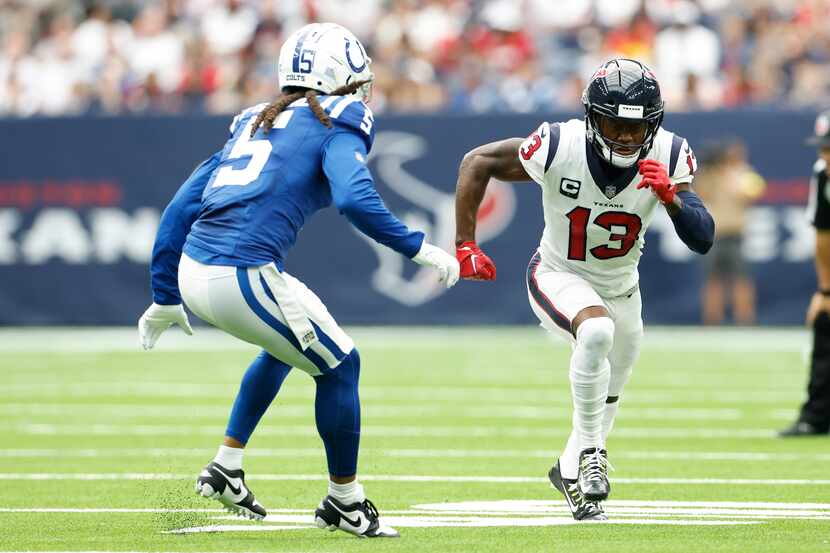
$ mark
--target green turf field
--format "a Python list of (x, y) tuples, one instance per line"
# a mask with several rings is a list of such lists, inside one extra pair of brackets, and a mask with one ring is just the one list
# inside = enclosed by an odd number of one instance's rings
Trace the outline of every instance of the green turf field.
[(401, 540), (367, 541), (310, 527), (313, 509), (325, 493), (325, 462), (313, 419), (313, 381), (300, 371), (292, 374), (251, 442), (245, 465), (249, 484), (270, 513), (262, 524), (226, 517), (213, 502), (192, 495), (193, 478), (215, 452), (241, 375), (255, 352), (201, 328), (189, 340), (176, 330), (164, 335), (153, 353), (138, 352), (132, 331), (0, 331), (0, 416), (3, 440), (0, 456), (0, 551), (219, 551), (562, 552), (582, 550), (623, 552), (830, 552), (830, 438), (781, 441), (772, 432), (792, 421), (807, 378), (803, 360), (807, 331), (743, 331), (649, 330), (643, 354), (625, 393), (608, 452), (614, 467), (608, 523), (574, 524), (562, 499), (547, 485), (546, 474), (568, 434), (570, 413), (567, 379), (567, 346), (549, 341), (538, 328), (463, 330), (353, 330), (362, 355), (363, 434), (360, 467), (367, 494), (402, 535)]

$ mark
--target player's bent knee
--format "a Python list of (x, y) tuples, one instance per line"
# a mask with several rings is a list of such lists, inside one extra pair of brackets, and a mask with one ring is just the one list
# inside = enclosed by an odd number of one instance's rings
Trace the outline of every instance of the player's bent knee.
[(613, 321), (608, 317), (593, 317), (585, 320), (578, 326), (576, 335), (577, 343), (591, 350), (608, 353), (613, 345), (615, 327)]
[(356, 385), (359, 379), (361, 360), (357, 348), (353, 348), (349, 353), (333, 371), (338, 373), (341, 379), (352, 382)]

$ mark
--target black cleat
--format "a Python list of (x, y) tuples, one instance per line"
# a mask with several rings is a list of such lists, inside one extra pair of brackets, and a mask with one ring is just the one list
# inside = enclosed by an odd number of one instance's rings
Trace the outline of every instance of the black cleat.
[(567, 503), (575, 520), (582, 521), (603, 521), (608, 519), (600, 503), (593, 501), (587, 501), (579, 490), (577, 480), (562, 478), (558, 461), (549, 471), (548, 476), (552, 486), (564, 495)]
[(401, 535), (394, 529), (381, 523), (377, 509), (371, 501), (366, 499), (362, 502), (345, 505), (329, 495), (323, 499), (315, 512), (315, 523), (320, 528), (325, 528), (332, 532), (339, 529), (362, 538), (376, 538), (381, 537), (396, 538)]
[(601, 501), (606, 500), (610, 492), (610, 484), (607, 477), (608, 465), (607, 453), (605, 449), (593, 448), (582, 449), (579, 460), (578, 487), (580, 491), (588, 501)]
[(244, 481), (244, 470), (229, 470), (214, 462), (210, 462), (202, 471), (197, 478), (195, 489), (197, 495), (217, 500), (223, 504), (226, 510), (240, 516), (254, 520), (263, 520), (267, 514), (263, 506), (255, 499), (254, 495), (246, 485)]
[(827, 435), (830, 431), (830, 425), (819, 426), (803, 421), (796, 421), (794, 424), (787, 428), (779, 431), (778, 436), (781, 437), (797, 437), (810, 436)]

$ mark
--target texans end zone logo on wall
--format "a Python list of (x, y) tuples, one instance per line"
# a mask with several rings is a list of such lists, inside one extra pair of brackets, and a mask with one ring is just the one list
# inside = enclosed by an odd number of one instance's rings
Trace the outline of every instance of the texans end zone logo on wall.
[[(428, 240), (450, 252), (455, 251), (455, 200), (453, 191), (446, 191), (412, 174), (404, 164), (425, 157), (429, 153), (427, 140), (418, 134), (394, 131), (378, 133), (370, 160), (375, 175), (395, 194), (406, 201), (409, 207), (395, 210), (405, 224), (424, 231)], [(446, 289), (435, 277), (431, 269), (422, 266), (411, 274), (407, 272), (408, 266), (397, 253), (358, 233), (377, 255), (379, 263), (370, 280), (374, 290), (404, 305), (414, 306), (426, 303), (444, 293)], [(505, 231), (515, 215), (516, 197), (511, 184), (491, 179), (478, 213), (476, 239), (481, 246)], [(455, 174), (450, 174), (446, 178), (454, 180)]]

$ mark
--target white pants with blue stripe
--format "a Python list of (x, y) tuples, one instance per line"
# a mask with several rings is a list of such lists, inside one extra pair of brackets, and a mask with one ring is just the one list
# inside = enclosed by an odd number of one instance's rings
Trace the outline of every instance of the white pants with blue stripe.
[[(241, 267), (204, 265), (183, 254), (179, 266), (179, 288), (185, 304), (199, 318), (240, 339), (259, 346), (279, 360), (316, 376), (336, 367), (354, 348), (354, 342), (338, 325), (319, 298), (299, 280), (283, 272), (281, 276), (288, 289), (275, 294), (263, 278), (260, 267)], [(281, 307), (277, 297), (285, 298), (286, 292), (290, 294), (292, 302), (291, 311), (301, 310), (310, 322), (317, 339), (305, 347), (301, 345)]]

